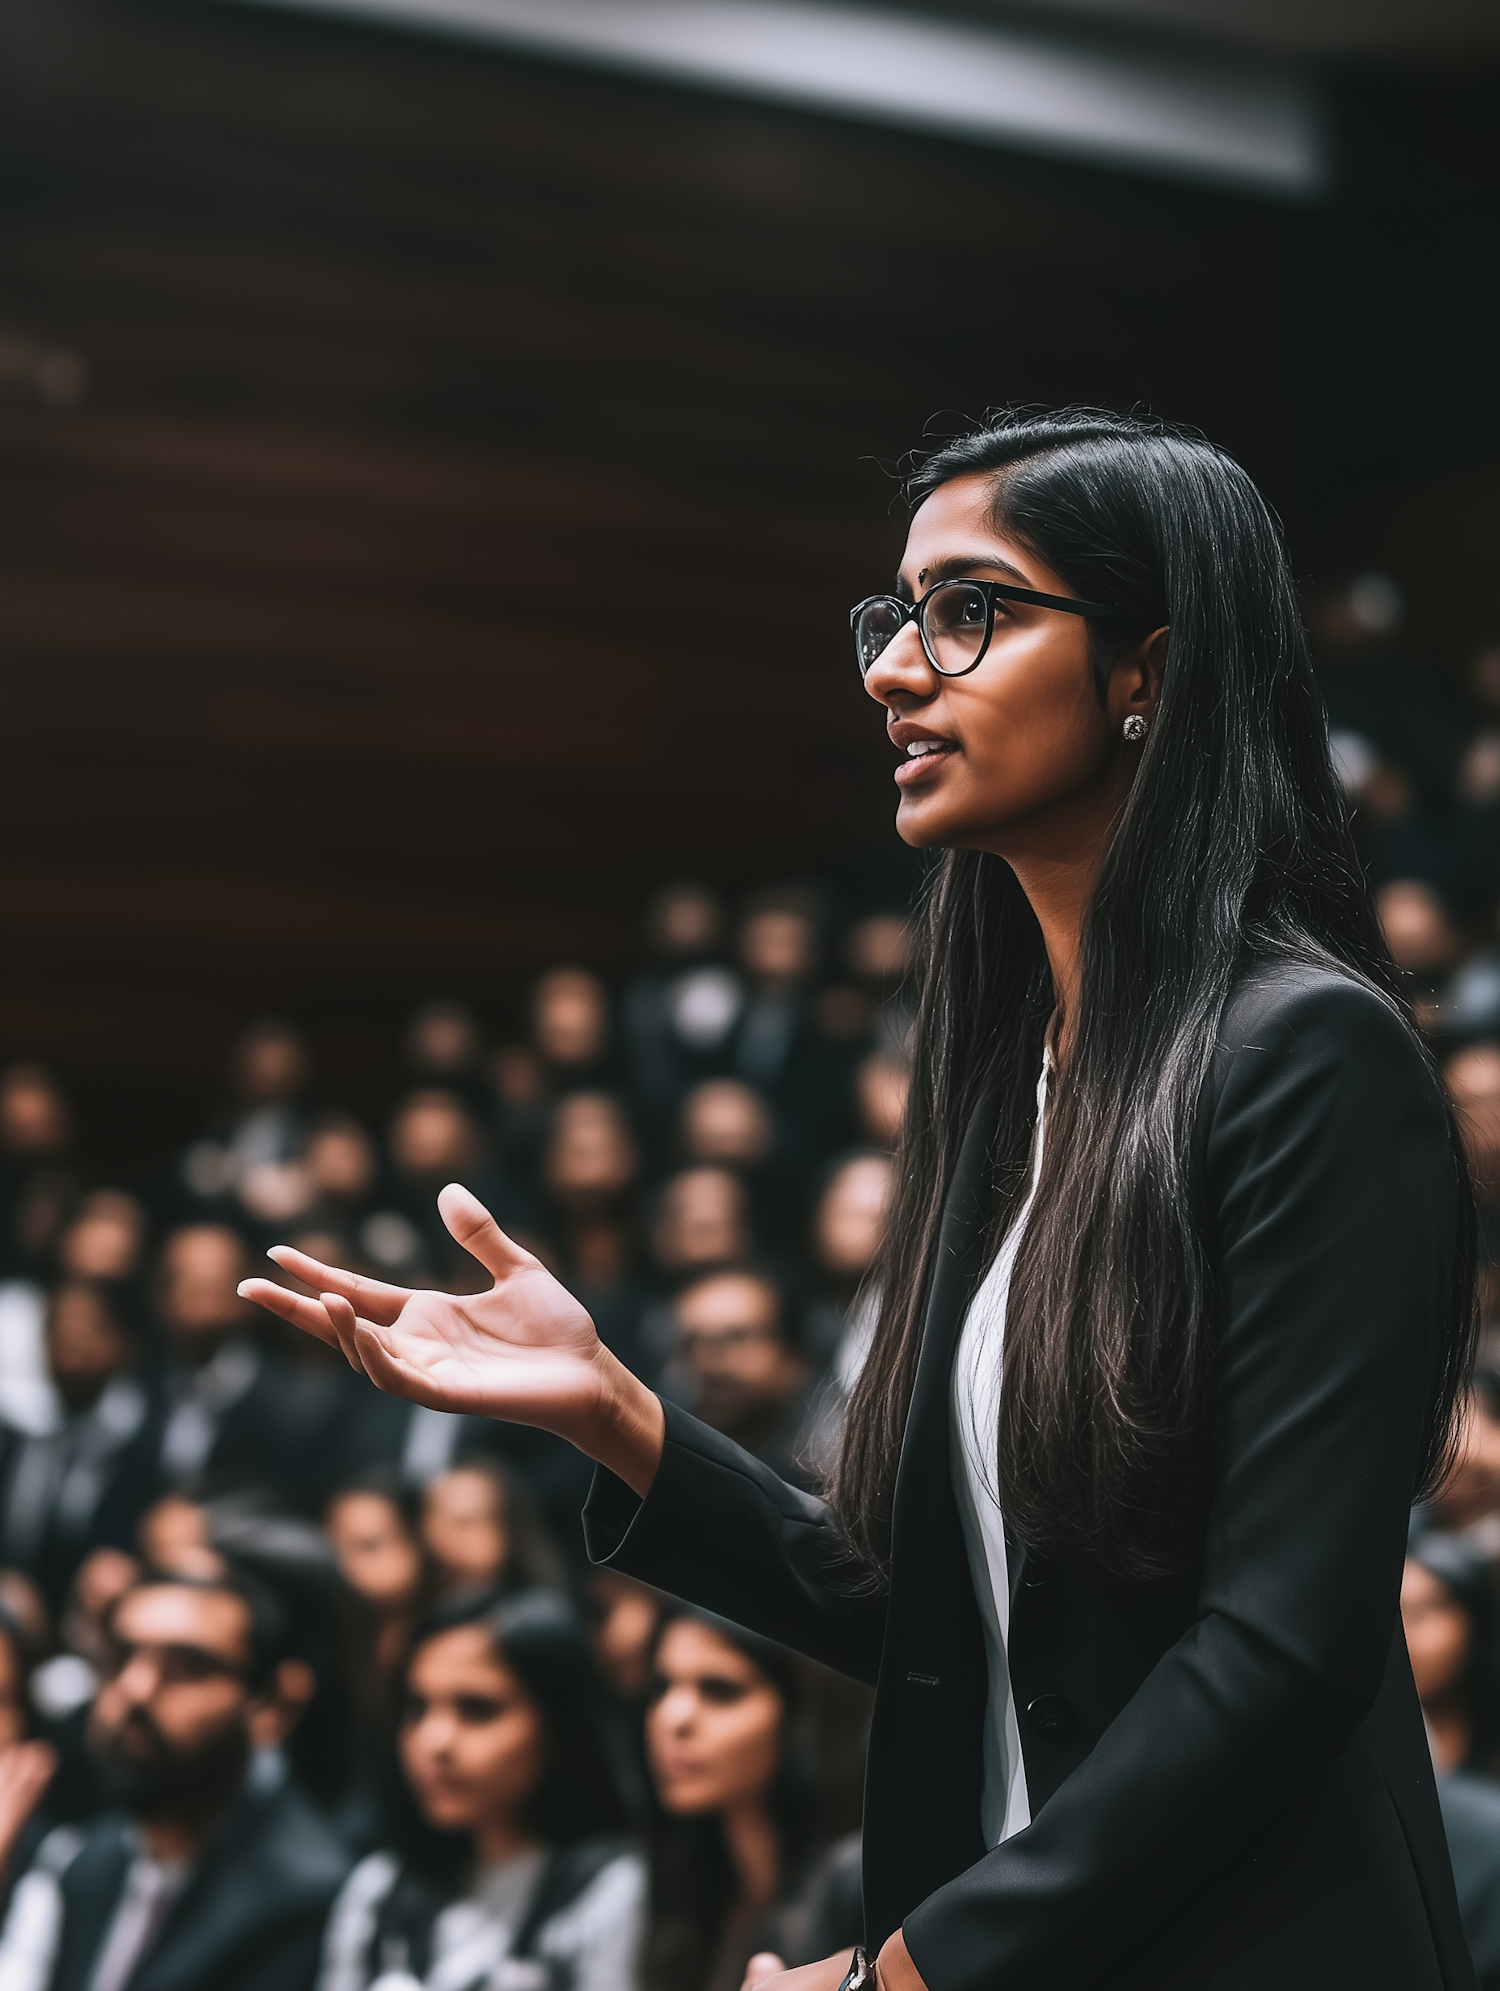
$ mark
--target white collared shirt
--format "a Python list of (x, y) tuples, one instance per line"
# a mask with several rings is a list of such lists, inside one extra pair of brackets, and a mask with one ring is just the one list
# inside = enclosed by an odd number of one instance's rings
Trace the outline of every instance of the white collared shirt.
[(997, 1442), (1005, 1323), (1011, 1277), (1035, 1196), (1042, 1162), (1046, 1092), (1052, 1064), (1047, 1054), (1039, 1081), (1030, 1184), (1026, 1198), (968, 1309), (956, 1351), (950, 1394), (950, 1466), (971, 1575), (984, 1629), (988, 1674), (988, 1703), (983, 1745), (981, 1828), (986, 1847), (993, 1848), (1026, 1827), (1032, 1821), (1016, 1709), (1007, 1656), (1010, 1609), (1009, 1569), (1003, 1518), (998, 1495)]

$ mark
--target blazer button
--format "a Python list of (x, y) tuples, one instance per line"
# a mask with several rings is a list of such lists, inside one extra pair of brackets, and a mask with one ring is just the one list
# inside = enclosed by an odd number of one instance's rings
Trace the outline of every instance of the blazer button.
[(1027, 1719), (1041, 1735), (1050, 1738), (1057, 1738), (1071, 1726), (1075, 1718), (1074, 1711), (1069, 1701), (1059, 1694), (1049, 1693), (1034, 1698), (1026, 1707)]

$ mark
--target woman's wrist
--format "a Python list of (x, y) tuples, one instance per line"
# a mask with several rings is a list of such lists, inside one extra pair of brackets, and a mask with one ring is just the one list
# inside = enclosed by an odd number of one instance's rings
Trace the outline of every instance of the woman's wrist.
[(603, 1369), (597, 1410), (587, 1435), (579, 1440), (580, 1447), (643, 1499), (648, 1492), (660, 1464), (665, 1440), (665, 1415), (659, 1398), (607, 1350), (600, 1350)]

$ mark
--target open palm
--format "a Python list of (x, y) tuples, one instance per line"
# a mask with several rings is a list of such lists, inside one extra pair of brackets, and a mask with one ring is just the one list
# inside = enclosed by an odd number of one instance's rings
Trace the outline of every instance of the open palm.
[(450, 1232), (494, 1277), (488, 1292), (463, 1296), (397, 1287), (331, 1267), (283, 1245), (270, 1254), (285, 1270), (321, 1295), (315, 1299), (297, 1295), (268, 1279), (250, 1279), (240, 1287), (241, 1294), (341, 1351), (384, 1391), (434, 1409), (482, 1415), (545, 1428), (584, 1444), (614, 1367), (587, 1312), (536, 1258), (506, 1237), (484, 1206), (466, 1190), (452, 1184), (439, 1195), (439, 1209)]

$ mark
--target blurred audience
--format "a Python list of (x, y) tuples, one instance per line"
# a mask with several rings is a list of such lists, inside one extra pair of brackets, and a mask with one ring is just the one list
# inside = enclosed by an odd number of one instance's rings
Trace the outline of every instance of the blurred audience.
[[(585, 1565), (579, 1517), (591, 1467), (549, 1435), (383, 1398), (336, 1350), (247, 1310), (235, 1288), (272, 1241), (365, 1275), (477, 1291), (488, 1279), (440, 1223), (437, 1191), (460, 1180), (577, 1292), (623, 1360), (804, 1484), (819, 1416), (836, 1420), (857, 1362), (905, 1085), (905, 921), (877, 907), (840, 929), (829, 894), (803, 885), (767, 888), (732, 912), (704, 885), (678, 884), (648, 909), (643, 964), (619, 997), (590, 969), (564, 965), (536, 977), (518, 1033), (447, 997), (419, 1006), (357, 1102), (318, 1091), (307, 1041), (290, 1020), (253, 1022), (231, 1048), (227, 1097), (170, 1169), (99, 1180), (85, 1173), (72, 1107), (51, 1073), (25, 1061), (0, 1074), (0, 1906), (4, 1991), (294, 1990), (300, 1986), (529, 1991), (729, 1986), (757, 1946), (797, 1960), (857, 1935), (857, 1841), (849, 1841), (869, 1697), (696, 1619), (644, 1585)], [(686, 1778), (683, 1736), (647, 1765), (655, 1672), (688, 1665), (709, 1718), (743, 1698), (752, 1736), (693, 1730), (710, 1771)]]

